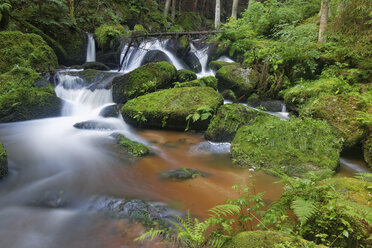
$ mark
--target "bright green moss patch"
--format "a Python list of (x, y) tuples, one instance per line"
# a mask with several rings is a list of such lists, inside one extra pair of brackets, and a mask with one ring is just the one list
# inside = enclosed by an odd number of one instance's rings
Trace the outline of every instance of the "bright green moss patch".
[(31, 69), (25, 68), (16, 68), (11, 71), (0, 75), (0, 122), (9, 122), (26, 120), (38, 118), (43, 118), (58, 115), (61, 107), (60, 100), (56, 95), (52, 86), (50, 85), (46, 87), (38, 88), (34, 86), (35, 80), (41, 76)]
[(262, 115), (266, 115), (261, 112), (252, 109), (240, 104), (225, 104), (219, 108), (216, 115), (214, 115), (209, 126), (205, 133), (206, 139), (216, 142), (230, 142), (233, 140), (238, 129), (244, 125), (254, 122), (257, 116)]
[(15, 65), (22, 67), (31, 67), (38, 72), (44, 72), (52, 70), (56, 68), (58, 64), (56, 56), (54, 52), (46, 43), (41, 37), (35, 34), (26, 34), (19, 32), (2, 31), (4, 32), (0, 32), (0, 73), (4, 73), (11, 70)]
[(303, 239), (294, 237), (290, 235), (274, 231), (249, 231), (247, 232), (242, 232), (233, 237), (230, 241), (227, 242), (221, 247), (226, 248), (263, 248), (286, 247), (296, 247), (300, 248), (315, 247), (321, 248), (326, 246), (316, 245), (310, 242)]
[(185, 31), (197, 31), (201, 30), (202, 26), (202, 20), (199, 14), (192, 12), (185, 12), (178, 16), (175, 23), (182, 27)]
[[(122, 107), (122, 113), (125, 120), (129, 123), (136, 126), (175, 129), (179, 129), (184, 130), (187, 125), (186, 117), (197, 112), (200, 107), (210, 107), (212, 114), (216, 111), (219, 106), (223, 104), (223, 100), (222, 96), (210, 87), (183, 87), (164, 90), (144, 95), (129, 101)], [(195, 122), (189, 120), (190, 128), (199, 130), (206, 129), (210, 119), (210, 117), (201, 121), (201, 117)]]
[(345, 140), (344, 145), (346, 147), (350, 147), (359, 143), (366, 135), (366, 129), (359, 119), (360, 115), (360, 111), (365, 112), (369, 111), (370, 105), (364, 101), (359, 96), (341, 95), (334, 96), (330, 95), (322, 96), (312, 102), (302, 109), (302, 114), (306, 116), (310, 116), (314, 118), (325, 120), (338, 131), (339, 135)]
[(366, 139), (365, 143), (364, 141), (363, 150), (364, 158), (367, 164), (371, 169), (372, 165), (372, 135), (369, 135)]
[(113, 89), (113, 98), (116, 103), (124, 103), (129, 100), (142, 95), (156, 91), (156, 90), (170, 88), (172, 87), (172, 82), (176, 76), (177, 72), (176, 68), (171, 64), (167, 62), (159, 62), (155, 63), (149, 63), (138, 68), (122, 76), (117, 77), (112, 81)]
[(242, 166), (279, 170), (289, 175), (297, 176), (301, 176), (308, 171), (317, 171), (327, 169), (335, 171), (339, 164), (339, 156), (341, 148), (341, 143), (330, 126), (326, 122), (310, 119), (292, 119), (288, 121), (283, 121), (277, 118), (269, 116), (259, 117), (255, 123), (244, 126), (239, 129), (232, 143), (231, 150), (233, 161)]
[(175, 87), (191, 87), (195, 86), (206, 87), (210, 87), (215, 89), (216, 91), (217, 89), (217, 80), (215, 77), (211, 76), (206, 76), (208, 77), (205, 77), (182, 83), (176, 83)]
[(146, 146), (137, 142), (131, 140), (121, 135), (118, 135), (116, 138), (117, 144), (119, 144), (122, 148), (126, 149), (128, 153), (136, 157), (141, 157), (149, 154), (150, 152), (150, 151), (149, 147)]
[(183, 69), (177, 71), (177, 81), (182, 83), (184, 82), (191, 81), (197, 79), (197, 74), (196, 76), (195, 72)]
[(7, 175), (8, 171), (7, 154), (5, 149), (2, 143), (0, 141), (0, 179)]
[(126, 32), (125, 27), (119, 24), (113, 25), (108, 25), (104, 24), (95, 29), (94, 35), (95, 33), (95, 39), (96, 39), (99, 46), (99, 47), (104, 48), (112, 48), (118, 40), (120, 36), (125, 34)]
[(224, 66), (235, 65), (235, 66), (239, 64), (237, 63), (232, 62), (216, 61), (212, 61), (209, 63), (209, 67), (213, 70), (217, 71), (218, 70)]
[(345, 199), (356, 203), (368, 206), (371, 206), (372, 202), (371, 189), (372, 191), (372, 183), (357, 179), (344, 177), (342, 178), (337, 177), (336, 178), (332, 178), (329, 182), (333, 185), (336, 190), (340, 192)]

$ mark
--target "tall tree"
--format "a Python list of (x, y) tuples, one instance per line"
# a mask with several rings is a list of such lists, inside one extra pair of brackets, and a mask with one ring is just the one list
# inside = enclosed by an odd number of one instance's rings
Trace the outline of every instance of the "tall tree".
[(324, 33), (325, 33), (327, 26), (328, 22), (329, 6), (329, 0), (322, 0), (320, 14), (320, 22), (319, 31), (318, 42), (324, 43), (325, 41), (326, 43), (326, 37)]
[(237, 19), (238, 7), (239, 0), (233, 0), (232, 9), (232, 14), (231, 16), (236, 19)]
[(221, 9), (221, 5), (220, 0), (216, 0), (215, 9), (215, 28), (217, 28), (219, 26), (220, 22)]
[(166, 1), (163, 13), (165, 16), (168, 15), (170, 6), (171, 0), (166, 0)]
[(193, 4), (192, 11), (195, 12), (196, 12), (198, 4), (198, 0), (193, 0)]
[(176, 11), (176, 0), (172, 0), (172, 1), (171, 16), (173, 20), (175, 19)]

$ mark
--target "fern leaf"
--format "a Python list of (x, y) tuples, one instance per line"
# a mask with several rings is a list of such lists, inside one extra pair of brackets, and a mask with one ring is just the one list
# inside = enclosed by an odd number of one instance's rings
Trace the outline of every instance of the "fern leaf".
[(222, 205), (218, 205), (208, 210), (209, 211), (213, 214), (212, 215), (219, 217), (223, 216), (232, 215), (239, 213), (241, 210), (241, 208), (239, 206), (231, 204), (226, 204)]
[(368, 224), (370, 226), (372, 226), (372, 214), (371, 207), (369, 206), (362, 205), (357, 203), (345, 200), (338, 200), (338, 205), (341, 206), (345, 207), (345, 210), (348, 214), (361, 220), (365, 220)]
[(136, 241), (142, 241), (147, 238), (150, 238), (151, 241), (155, 236), (161, 237), (165, 235), (166, 240), (169, 236), (169, 231), (166, 229), (162, 229), (156, 230), (152, 228), (149, 231), (143, 234), (135, 239), (133, 240)]
[(299, 198), (292, 202), (292, 203), (291, 207), (294, 212), (300, 221), (301, 225), (303, 224), (316, 213), (316, 207), (313, 201), (307, 200), (301, 199), (303, 198)]

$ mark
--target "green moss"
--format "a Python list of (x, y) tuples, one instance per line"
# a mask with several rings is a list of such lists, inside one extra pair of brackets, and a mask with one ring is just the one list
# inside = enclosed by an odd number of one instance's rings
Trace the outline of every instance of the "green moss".
[(117, 77), (112, 81), (113, 89), (113, 97), (115, 102), (120, 103), (124, 103), (129, 100), (134, 98), (160, 89), (171, 88), (173, 80), (176, 76), (177, 72), (176, 68), (171, 64), (167, 62), (158, 62), (156, 63), (149, 63), (138, 68), (122, 76)]
[(104, 24), (95, 29), (94, 35), (95, 33), (95, 38), (97, 42), (99, 47), (104, 48), (113, 48), (113, 47), (118, 41), (119, 37), (127, 33), (126, 32), (125, 27), (119, 24), (113, 25), (108, 25)]
[[(183, 88), (174, 88), (152, 93), (130, 100), (122, 107), (122, 113), (125, 120), (129, 123), (136, 126), (161, 128), (174, 129), (179, 129), (184, 130), (187, 125), (186, 117), (191, 114), (194, 114), (200, 107), (209, 106), (214, 113), (219, 106), (223, 104), (223, 100), (222, 96), (210, 87), (185, 87)], [(207, 128), (210, 118), (204, 120), (198, 120), (196, 123), (190, 122), (190, 129), (202, 130)]]
[(136, 157), (141, 157), (149, 154), (150, 152), (150, 151), (149, 147), (146, 146), (137, 142), (131, 140), (121, 135), (118, 135), (116, 138), (117, 143), (122, 147), (126, 149), (128, 153)]
[(312, 245), (312, 243), (303, 239), (297, 238), (290, 235), (274, 231), (250, 231), (246, 232), (242, 232), (236, 235), (229, 241), (225, 243), (222, 247), (223, 248), (273, 248), (280, 244), (287, 246), (278, 246), (279, 247), (296, 247), (300, 248), (301, 247), (305, 248), (306, 247), (316, 247), (320, 248), (325, 246), (316, 245)]
[(185, 12), (178, 16), (175, 23), (182, 27), (185, 31), (196, 31), (201, 30), (202, 26), (202, 21), (201, 16), (194, 12)]
[(0, 141), (0, 179), (7, 175), (8, 171), (8, 167), (7, 154), (5, 149), (2, 143)]
[(23, 67), (31, 67), (35, 70), (39, 72), (44, 72), (52, 70), (56, 68), (58, 64), (56, 55), (53, 51), (45, 42), (41, 37), (35, 34), (26, 34), (19, 32), (11, 32), (5, 31), (0, 33), (0, 73), (4, 73), (11, 70), (15, 65)]
[(249, 69), (244, 69), (238, 66), (230, 65), (228, 66), (224, 66), (219, 69), (216, 73), (216, 77), (218, 80), (218, 90), (221, 92), (228, 89), (232, 90), (238, 99), (245, 98), (245, 99), (252, 93), (255, 88), (254, 84), (250, 83), (249, 78)]
[(90, 69), (99, 70), (109, 70), (111, 69), (104, 64), (99, 62), (87, 62), (82, 65), (84, 70)]
[(364, 158), (367, 164), (371, 169), (372, 167), (372, 135), (369, 135), (366, 139), (363, 146), (363, 150)]
[(350, 147), (355, 145), (362, 141), (362, 140), (366, 135), (366, 129), (359, 120), (360, 115), (360, 111), (364, 112), (368, 112), (370, 108), (370, 104), (366, 103), (363, 99), (358, 96), (342, 95), (333, 96), (331, 95), (325, 95), (327, 96), (322, 96), (310, 103), (301, 110), (301, 114), (305, 116), (310, 116), (314, 118), (325, 120), (338, 131), (339, 135), (345, 140), (344, 145), (346, 147)]
[(225, 104), (219, 108), (216, 115), (214, 115), (209, 126), (205, 133), (206, 139), (216, 142), (230, 142), (233, 140), (238, 129), (244, 125), (254, 122), (257, 116), (264, 115), (263, 113), (247, 107), (243, 105), (239, 104)]
[(140, 24), (136, 24), (133, 29), (133, 32), (138, 33), (147, 33), (147, 30)]
[(195, 72), (183, 69), (177, 71), (177, 81), (182, 83), (184, 82), (191, 81), (197, 79), (197, 74), (196, 76)]
[(239, 129), (232, 143), (231, 150), (233, 161), (239, 165), (257, 168), (264, 168), (278, 170), (290, 175), (301, 176), (308, 171), (317, 171), (327, 169), (335, 171), (339, 164), (339, 156), (341, 148), (341, 143), (330, 126), (326, 122), (310, 119), (292, 119), (288, 121), (283, 121), (271, 116), (258, 117), (256, 122), (252, 124), (244, 126)]
[(234, 102), (238, 102), (237, 97), (236, 99), (235, 93), (231, 90), (225, 90), (221, 93), (224, 98), (225, 99), (230, 100)]
[(206, 87), (210, 87), (215, 89), (216, 91), (217, 89), (217, 80), (215, 77), (211, 76), (206, 76), (208, 77), (205, 77), (182, 83), (176, 84), (175, 88), (176, 87), (191, 87), (195, 86)]
[(234, 63), (221, 61), (212, 61), (209, 63), (209, 67), (213, 70), (216, 71), (225, 66), (234, 65), (238, 65), (238, 63)]
[(46, 87), (38, 88), (34, 86), (35, 80), (41, 76), (31, 69), (15, 67), (12, 71), (0, 75), (0, 122), (6, 122), (26, 120), (54, 116), (58, 115), (61, 107), (60, 100), (56, 95), (52, 86), (50, 85)]
[(354, 178), (350, 178), (342, 177), (344, 178), (335, 177), (337, 178), (328, 179), (331, 181), (329, 181), (337, 191), (339, 191), (346, 200), (354, 202), (360, 204), (364, 205), (369, 206), (372, 204), (372, 198), (370, 194), (371, 189), (368, 188), (371, 187), (372, 189), (372, 183), (361, 180), (359, 180)]

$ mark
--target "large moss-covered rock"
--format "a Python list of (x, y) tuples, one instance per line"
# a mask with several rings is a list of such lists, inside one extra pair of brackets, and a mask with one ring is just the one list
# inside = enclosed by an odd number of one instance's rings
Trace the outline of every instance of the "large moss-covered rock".
[(150, 50), (152, 51), (148, 51), (144, 57), (141, 62), (141, 65), (144, 65), (153, 62), (160, 62), (162, 61), (171, 62), (171, 60), (168, 56), (167, 54), (160, 50)]
[(11, 70), (16, 65), (23, 67), (29, 67), (33, 68), (36, 72), (45, 72), (53, 70), (58, 66), (57, 58), (54, 52), (41, 37), (35, 34), (25, 34), (17, 31), (17, 32), (4, 31), (0, 33), (0, 74)]
[(55, 116), (59, 115), (61, 107), (61, 101), (56, 95), (54, 89), (50, 84), (45, 87), (36, 88), (35, 81), (41, 76), (30, 68), (16, 68), (11, 71), (0, 75), (0, 122), (9, 122), (27, 120)]
[(205, 139), (215, 142), (230, 142), (233, 140), (238, 129), (244, 125), (254, 122), (257, 116), (264, 115), (263, 113), (247, 107), (243, 105), (239, 104), (225, 104), (219, 108), (216, 115), (214, 115), (209, 126), (205, 133)]
[(372, 198), (370, 194), (372, 187), (372, 183), (354, 178), (338, 177), (333, 178), (329, 179), (329, 183), (331, 183), (336, 190), (339, 191), (344, 198), (349, 201), (368, 206), (371, 204)]
[(185, 12), (178, 16), (175, 23), (182, 27), (185, 31), (196, 31), (201, 30), (202, 26), (202, 20), (199, 14), (198, 14), (194, 12)]
[(5, 149), (2, 143), (0, 141), (0, 179), (7, 175), (8, 171), (8, 167), (7, 154)]
[(364, 158), (367, 164), (371, 169), (372, 167), (372, 135), (369, 135), (366, 139), (363, 145), (363, 150)]
[(227, 66), (232, 65), (237, 66), (240, 64), (233, 62), (217, 61), (212, 61), (209, 63), (209, 67), (213, 70), (216, 71), (223, 67), (223, 66)]
[(191, 87), (195, 86), (206, 87), (210, 87), (215, 89), (216, 91), (217, 89), (217, 80), (215, 77), (211, 76), (206, 76), (208, 77), (205, 77), (182, 83), (178, 83), (175, 87)]
[(197, 79), (197, 74), (196, 76), (195, 72), (183, 69), (177, 71), (177, 81), (181, 83), (191, 81)]
[(244, 126), (239, 129), (232, 143), (231, 151), (234, 162), (242, 166), (278, 170), (289, 175), (297, 176), (301, 176), (308, 171), (317, 171), (327, 169), (335, 171), (339, 164), (339, 156), (341, 148), (341, 143), (334, 131), (326, 122), (310, 119), (292, 119), (288, 121), (283, 121), (275, 117), (269, 116), (258, 117), (255, 123)]
[(150, 63), (142, 66), (122, 76), (117, 77), (113, 80), (112, 84), (113, 98), (116, 103), (124, 103), (133, 98), (161, 89), (172, 88), (172, 83), (177, 74), (176, 68), (171, 64), (167, 62), (159, 62), (157, 63)]
[[(315, 247), (320, 248), (325, 246), (318, 245), (310, 246), (312, 243), (303, 239), (297, 238), (290, 235), (274, 231), (249, 231), (247, 232), (242, 232), (236, 235), (222, 246), (224, 248), (272, 248), (277, 246), (281, 247), (299, 247), (297, 248), (304, 247), (302, 248), (309, 247)], [(282, 246), (278, 246), (279, 245), (284, 245)]]
[(339, 135), (345, 140), (344, 145), (346, 147), (351, 147), (361, 142), (366, 135), (367, 131), (366, 129), (359, 120), (359, 111), (365, 112), (372, 111), (371, 105), (365, 102), (360, 97), (345, 95), (339, 95), (335, 96), (331, 95), (326, 95), (320, 97), (302, 109), (302, 114), (306, 116), (310, 116), (314, 118), (325, 120), (338, 131)]
[(249, 78), (249, 73), (250, 73), (249, 69), (245, 69), (238, 66), (231, 65), (227, 66), (222, 66), (216, 73), (216, 77), (218, 80), (218, 91), (222, 92), (229, 89), (233, 91), (238, 99), (245, 99), (252, 93), (255, 88), (254, 84), (250, 83)]
[[(179, 129), (185, 129), (188, 125), (187, 116), (197, 113), (201, 115), (205, 107), (211, 107), (211, 112), (215, 112), (219, 106), (223, 104), (223, 100), (222, 96), (210, 87), (185, 87), (183, 88), (174, 88), (152, 93), (130, 100), (123, 106), (122, 111), (123, 116), (126, 122), (135, 126), (156, 128)], [(203, 130), (207, 128), (210, 118), (210, 117), (201, 121), (200, 117), (195, 123), (190, 118), (189, 123), (189, 129)]]

